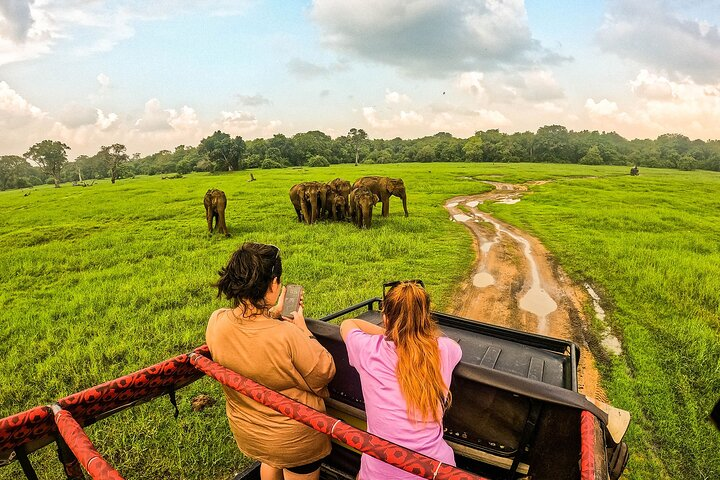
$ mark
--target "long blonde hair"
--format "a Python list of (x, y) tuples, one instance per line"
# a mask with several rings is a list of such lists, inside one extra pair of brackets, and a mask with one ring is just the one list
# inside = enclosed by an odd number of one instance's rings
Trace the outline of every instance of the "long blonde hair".
[(426, 421), (431, 420), (440, 424), (444, 410), (450, 406), (450, 392), (441, 375), (440, 353), (437, 339), (439, 332), (436, 322), (431, 318), (430, 298), (427, 292), (417, 284), (409, 282), (403, 282), (389, 290), (383, 301), (383, 313), (385, 317), (386, 338), (394, 342), (398, 358), (396, 373), (401, 392), (407, 404), (408, 417), (413, 421)]

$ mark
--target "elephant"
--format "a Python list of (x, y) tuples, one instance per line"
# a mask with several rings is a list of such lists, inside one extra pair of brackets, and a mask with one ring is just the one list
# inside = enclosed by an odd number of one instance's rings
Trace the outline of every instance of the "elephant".
[(328, 216), (332, 216), (332, 220), (344, 220), (346, 216), (347, 202), (346, 197), (341, 194), (335, 193), (337, 192), (330, 191), (327, 198)]
[(406, 199), (406, 192), (403, 180), (386, 177), (376, 176), (367, 176), (359, 179), (353, 184), (354, 188), (364, 186), (368, 188), (373, 194), (377, 195), (382, 203), (382, 216), (386, 218), (389, 214), (389, 201), (391, 196), (396, 196), (401, 198), (406, 218), (408, 214)]
[(313, 182), (315, 183), (319, 183), (319, 191), (318, 195), (319, 205), (318, 218), (322, 217), (330, 210), (327, 204), (327, 200), (330, 193), (330, 188), (328, 185), (321, 182)]
[(225, 211), (227, 204), (226, 194), (222, 191), (217, 189), (211, 189), (206, 192), (203, 203), (206, 211), (206, 217), (208, 225), (208, 229), (211, 233), (213, 230), (213, 219), (215, 219), (215, 226), (219, 233), (223, 233), (225, 236), (229, 236), (225, 220)]
[(302, 198), (304, 194), (302, 191), (301, 184), (296, 184), (291, 187), (289, 194), (291, 202), (295, 209), (299, 223), (304, 221), (302, 213)]
[(345, 200), (345, 215), (349, 217), (349, 207), (348, 198), (349, 194), (352, 189), (351, 185), (349, 181), (337, 178), (327, 184), (330, 190), (330, 191), (343, 196)]
[(314, 223), (319, 217), (320, 210), (321, 205), (324, 205), (325, 199), (322, 187), (324, 185), (319, 182), (303, 182), (292, 187), (290, 191), (290, 198), (298, 216), (298, 220), (310, 224)]
[(372, 210), (374, 205), (379, 201), (379, 197), (366, 187), (361, 186), (352, 190), (349, 195), (350, 214), (353, 221), (359, 228), (370, 228), (372, 219)]

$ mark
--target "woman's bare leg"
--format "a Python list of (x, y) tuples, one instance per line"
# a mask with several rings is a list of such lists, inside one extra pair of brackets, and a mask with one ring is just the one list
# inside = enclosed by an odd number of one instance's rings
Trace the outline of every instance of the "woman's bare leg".
[(300, 474), (291, 472), (288, 470), (284, 470), (284, 480), (319, 480), (320, 476), (320, 469), (315, 471), (307, 474)]
[(261, 463), (260, 474), (261, 480), (283, 480), (283, 470), (278, 468), (273, 467), (264, 463)]

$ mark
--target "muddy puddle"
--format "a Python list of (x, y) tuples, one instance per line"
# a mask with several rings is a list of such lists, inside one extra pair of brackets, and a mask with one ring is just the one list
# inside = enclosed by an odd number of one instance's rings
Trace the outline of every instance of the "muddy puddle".
[[(462, 283), (452, 303), (455, 307), (450, 313), (468, 318), (552, 337), (572, 340), (581, 347), (578, 377), (580, 392), (590, 397), (605, 401), (605, 396), (599, 386), (599, 375), (586, 338), (590, 323), (584, 312), (584, 305), (592, 303), (599, 321), (604, 322), (604, 310), (601, 314), (600, 299), (592, 288), (573, 284), (560, 267), (553, 262), (548, 252), (537, 239), (477, 209), (483, 203), (494, 202), (516, 205), (528, 191), (528, 186), (485, 181), (496, 188), (492, 191), (478, 195), (452, 198), (445, 203), (451, 220), (463, 223), (473, 234), (476, 258), (472, 275)], [(603, 347), (610, 353), (619, 354), (621, 346), (608, 327), (602, 338)]]

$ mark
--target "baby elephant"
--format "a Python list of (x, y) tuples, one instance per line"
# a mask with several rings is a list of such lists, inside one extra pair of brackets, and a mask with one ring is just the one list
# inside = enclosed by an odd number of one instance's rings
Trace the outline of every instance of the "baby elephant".
[(227, 202), (225, 193), (223, 191), (216, 189), (209, 189), (204, 197), (204, 204), (206, 212), (206, 217), (208, 225), (208, 229), (211, 233), (213, 230), (213, 219), (215, 219), (215, 225), (219, 233), (223, 233), (225, 236), (229, 236), (225, 220), (225, 210)]
[(349, 195), (349, 208), (352, 221), (360, 228), (370, 228), (372, 219), (372, 210), (375, 204), (379, 201), (379, 197), (371, 192), (367, 187), (362, 187), (362, 186), (352, 190)]

